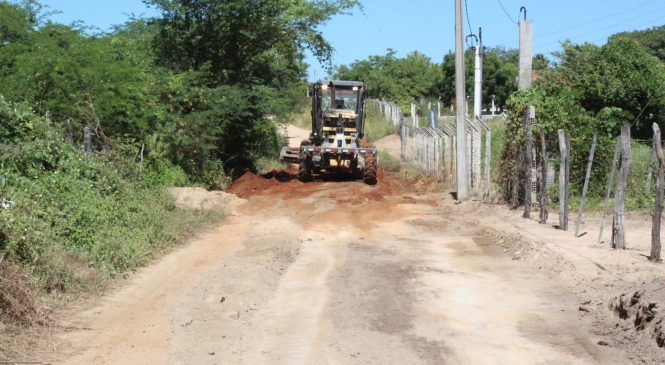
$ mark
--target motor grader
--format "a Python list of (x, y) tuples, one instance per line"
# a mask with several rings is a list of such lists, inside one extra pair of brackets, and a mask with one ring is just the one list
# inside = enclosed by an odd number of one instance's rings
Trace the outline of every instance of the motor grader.
[(378, 158), (376, 148), (367, 143), (364, 136), (366, 97), (366, 87), (361, 81), (322, 80), (313, 84), (310, 92), (312, 99), (312, 128), (309, 138), (301, 142), (300, 147), (284, 147), (280, 155), (280, 161), (287, 163), (297, 163), (299, 167), (299, 177), (301, 181), (310, 181), (315, 177), (323, 174), (342, 175), (364, 180), (366, 184), (373, 185), (377, 183), (377, 170)]

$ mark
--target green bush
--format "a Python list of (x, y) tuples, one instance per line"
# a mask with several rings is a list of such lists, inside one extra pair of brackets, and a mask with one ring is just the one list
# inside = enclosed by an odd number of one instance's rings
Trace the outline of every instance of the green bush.
[(160, 252), (181, 239), (201, 225), (221, 217), (220, 212), (198, 212), (176, 209), (173, 199), (162, 186), (172, 182), (184, 182), (182, 172), (170, 165), (153, 171), (149, 163), (145, 172), (137, 161), (129, 160), (121, 147), (113, 151), (86, 154), (74, 145), (66, 143), (47, 121), (31, 113), (29, 107), (0, 100), (1, 132), (5, 136), (0, 143), (0, 174), (2, 178), (0, 197), (5, 203), (0, 210), (0, 255), (5, 259), (27, 268), (32, 272), (40, 286), (48, 291), (66, 291), (103, 282), (127, 270), (143, 265)]

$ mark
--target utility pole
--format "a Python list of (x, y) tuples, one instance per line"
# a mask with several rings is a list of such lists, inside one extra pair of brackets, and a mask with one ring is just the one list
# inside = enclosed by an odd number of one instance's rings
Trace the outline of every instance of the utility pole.
[(456, 40), (455, 44), (456, 58), (456, 71), (455, 75), (456, 87), (456, 104), (457, 108), (456, 113), (456, 140), (457, 140), (456, 153), (457, 200), (461, 202), (468, 200), (469, 196), (469, 189), (466, 142), (467, 142), (465, 125), (466, 111), (465, 83), (464, 60), (464, 47), (463, 43), (464, 37), (463, 29), (462, 6), (462, 0), (455, 0), (456, 32)]
[(518, 89), (521, 90), (530, 87), (532, 82), (532, 22), (527, 21), (527, 13), (525, 7), (521, 7), (520, 12), (520, 16), (523, 12), (523, 21), (519, 21), (519, 76)]
[(482, 28), (479, 28), (478, 40), (475, 51), (475, 63), (474, 86), (474, 117), (482, 117), (482, 88), (483, 66), (483, 57), (482, 34)]

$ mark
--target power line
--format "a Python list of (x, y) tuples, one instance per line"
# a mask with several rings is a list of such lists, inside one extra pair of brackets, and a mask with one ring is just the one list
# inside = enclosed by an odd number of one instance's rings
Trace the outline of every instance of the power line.
[(469, 29), (469, 33), (472, 34), (473, 34), (473, 32), (469, 16), (468, 9), (468, 0), (464, 0), (465, 12), (466, 14), (467, 22)]
[[(604, 31), (613, 28), (617, 26), (623, 25), (642, 18), (647, 15), (651, 14), (655, 11), (663, 10), (665, 7), (660, 8), (656, 9), (649, 12), (626, 20), (622, 22), (613, 24), (602, 28), (597, 29), (593, 31), (584, 33), (569, 37), (566, 39), (573, 39), (582, 37)], [(556, 41), (548, 42), (543, 44), (539, 44), (533, 48), (540, 48), (561, 42), (558, 40)], [(663, 19), (661, 14), (657, 18), (651, 19), (643, 23), (650, 24), (655, 21)]]
[(623, 15), (628, 12), (638, 9), (644, 6), (654, 2), (656, 0), (651, 0), (634, 7), (628, 8), (621, 11), (604, 16), (582, 23), (574, 25), (564, 28), (550, 32), (537, 35), (533, 38), (540, 38), (545, 37), (567, 31), (573, 29), (585, 26), (591, 24), (596, 23), (603, 20), (614, 17), (618, 15)]
[(518, 22), (513, 19), (502, 3), (501, 0), (497, 0), (499, 4), (508, 18), (509, 18), (512, 23), (518, 24)]

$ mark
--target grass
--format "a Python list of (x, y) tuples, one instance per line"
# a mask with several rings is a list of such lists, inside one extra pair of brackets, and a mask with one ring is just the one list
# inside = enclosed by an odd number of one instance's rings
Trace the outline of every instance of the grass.
[(375, 141), (383, 137), (397, 133), (396, 132), (396, 128), (390, 120), (384, 117), (381, 113), (379, 106), (371, 102), (367, 104), (365, 126), (365, 136), (370, 141)]

